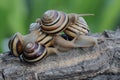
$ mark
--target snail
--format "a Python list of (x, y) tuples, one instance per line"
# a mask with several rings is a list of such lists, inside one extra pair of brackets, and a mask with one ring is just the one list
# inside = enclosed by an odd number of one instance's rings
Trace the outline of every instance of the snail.
[[(39, 18), (36, 22), (40, 24), (41, 25), (40, 27), (41, 31), (45, 32), (47, 34), (58, 34), (63, 31), (64, 33), (73, 39), (77, 36), (79, 36), (78, 39), (79, 37), (79, 41), (77, 40), (81, 45), (81, 47), (87, 47), (87, 45), (88, 44), (89, 46), (88, 47), (91, 46), (93, 46), (95, 42), (96, 45), (96, 39), (94, 39), (94, 37), (87, 36), (87, 35), (89, 32), (89, 28), (86, 22), (82, 16), (89, 16), (94, 14), (77, 14), (73, 13), (67, 14), (63, 12), (55, 10), (49, 10), (45, 12), (41, 18)], [(83, 39), (84, 41), (84, 42), (82, 41)], [(82, 44), (83, 43), (85, 44)]]
[(27, 43), (32, 42), (38, 42), (38, 44), (40, 44), (41, 46), (41, 44), (46, 46), (50, 46), (52, 43), (52, 38), (54, 38), (50, 35), (44, 33), (39, 30), (34, 30), (36, 31), (32, 31), (32, 32), (28, 34), (23, 36), (22, 34), (18, 32), (16, 33), (10, 38), (9, 43), (8, 45), (10, 50), (13, 55), (17, 57), (21, 55), (23, 52), (24, 47)]
[(24, 51), (22, 55), (22, 59), (26, 62), (33, 63), (33, 62), (37, 62), (49, 56), (49, 55), (58, 53), (60, 52), (56, 49), (58, 48), (43, 46), (45, 45), (41, 45), (35, 42), (30, 42), (27, 44), (26, 45), (24, 49)]
[(67, 14), (63, 12), (55, 10), (49, 10), (45, 12), (42, 17), (37, 20), (36, 22), (37, 22), (41, 25), (40, 27), (42, 31), (48, 34), (56, 34), (61, 32), (64, 31), (65, 33), (66, 34), (71, 36), (74, 37), (77, 35), (74, 35), (79, 33), (84, 34), (88, 34), (89, 30), (88, 26), (85, 20), (80, 16), (85, 16), (94, 15), (92, 14), (75, 14), (73, 13)]

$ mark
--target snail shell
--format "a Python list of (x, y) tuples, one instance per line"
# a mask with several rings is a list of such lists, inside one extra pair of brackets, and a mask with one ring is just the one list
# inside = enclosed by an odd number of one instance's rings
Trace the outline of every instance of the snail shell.
[(31, 23), (29, 29), (30, 32), (40, 29), (40, 26), (42, 26), (38, 23)]
[(12, 54), (17, 57), (21, 55), (23, 51), (23, 38), (21, 34), (17, 32), (17, 33), (13, 35), (9, 41), (8, 46)]
[(39, 23), (41, 24), (41, 30), (46, 33), (50, 33), (53, 34), (58, 33), (62, 31), (67, 27), (69, 20), (68, 16), (66, 16), (68, 15), (64, 13), (59, 11), (53, 10), (49, 10), (45, 12), (42, 17)]
[(22, 55), (24, 61), (29, 62), (36, 62), (44, 58), (47, 54), (47, 52), (45, 46), (41, 45), (37, 44), (39, 43), (29, 42), (27, 45), (26, 43), (26, 47), (25, 45), (24, 51)]
[(68, 26), (64, 31), (64, 33), (68, 35), (69, 36), (74, 38), (75, 37), (79, 34), (80, 35), (85, 35), (89, 33), (89, 29), (87, 24), (83, 17), (76, 17), (78, 18), (75, 22), (75, 23)]
[(45, 33), (41, 31), (37, 34), (39, 36), (37, 37), (35, 42), (36, 42), (41, 45), (41, 44), (46, 46), (49, 47), (47, 46), (52, 46), (53, 40), (53, 36)]

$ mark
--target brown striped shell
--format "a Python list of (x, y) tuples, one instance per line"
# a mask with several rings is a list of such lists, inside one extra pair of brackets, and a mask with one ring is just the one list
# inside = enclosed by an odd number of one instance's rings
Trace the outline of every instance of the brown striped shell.
[(53, 36), (51, 35), (46, 34), (43, 32), (39, 32), (37, 35), (39, 36), (37, 37), (35, 42), (38, 42), (36, 43), (41, 44), (47, 46), (47, 47), (52, 46)]
[(47, 54), (47, 52), (45, 46), (41, 45), (37, 44), (39, 43), (29, 42), (27, 45), (26, 43), (26, 47), (25, 45), (24, 51), (22, 55), (24, 61), (29, 62), (36, 62), (44, 58)]
[(75, 22), (75, 23), (68, 26), (64, 31), (64, 33), (68, 35), (69, 36), (73, 37), (73, 38), (77, 36), (78, 35), (85, 35), (89, 33), (89, 29), (87, 24), (83, 17), (78, 17), (78, 18)]
[(17, 57), (21, 55), (23, 51), (23, 38), (21, 34), (19, 33), (15, 33), (11, 38), (9, 41), (9, 42), (8, 46), (12, 54)]
[(62, 31), (67, 27), (69, 20), (67, 14), (59, 11), (53, 10), (49, 10), (45, 12), (42, 17), (40, 21), (41, 27), (41, 29), (43, 32), (53, 34), (58, 33)]
[(47, 46), (47, 47), (52, 45), (53, 37), (53, 35), (51, 35), (47, 34), (42, 31), (38, 29), (33, 31), (29, 34), (27, 35), (26, 35), (24, 39), (26, 41), (23, 41), (27, 43), (30, 42), (37, 42), (39, 44), (43, 44), (41, 45)]

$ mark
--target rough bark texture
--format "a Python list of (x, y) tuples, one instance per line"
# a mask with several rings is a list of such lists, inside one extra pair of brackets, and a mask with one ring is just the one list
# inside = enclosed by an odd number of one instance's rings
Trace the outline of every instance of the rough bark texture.
[[(7, 52), (3, 54), (0, 55), (0, 80), (120, 80), (120, 28), (119, 28), (115, 31), (105, 31), (101, 34), (91, 34), (91, 36), (92, 36), (103, 39), (103, 40), (99, 40), (99, 49), (96, 47), (87, 48), (77, 49), (73, 49), (65, 53), (61, 53), (57, 55), (53, 55), (48, 57), (40, 62), (34, 63), (29, 64), (29, 63), (22, 62), (17, 58), (10, 55), (9, 56), (9, 52)], [(105, 38), (112, 38), (110, 39), (104, 39)]]

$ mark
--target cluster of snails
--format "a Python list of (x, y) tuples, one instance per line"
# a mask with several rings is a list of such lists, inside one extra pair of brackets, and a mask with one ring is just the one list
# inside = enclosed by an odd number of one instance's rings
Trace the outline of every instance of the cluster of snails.
[[(82, 16), (87, 16), (92, 14), (74, 14), (76, 13), (67, 14), (63, 12), (55, 10), (49, 10), (45, 12), (42, 17), (36, 20), (36, 22), (31, 24), (29, 29), (30, 33), (24, 36), (17, 32), (18, 33), (14, 34), (9, 41), (9, 43), (8, 45), (11, 52), (14, 56), (19, 57), (21, 56), (22, 59), (27, 62), (35, 62), (40, 60), (46, 57), (50, 54), (54, 53), (58, 53), (62, 51), (66, 51), (72, 48), (84, 47), (88, 47), (93, 46), (97, 43), (96, 42), (92, 37), (86, 35), (89, 33), (89, 29), (87, 24), (85, 20), (84, 20)], [(75, 42), (76, 40), (80, 42), (80, 44), (75, 44)], [(65, 36), (66, 37), (62, 37), (64, 36), (59, 33), (63, 32)], [(67, 36), (67, 40), (66, 38)]]

